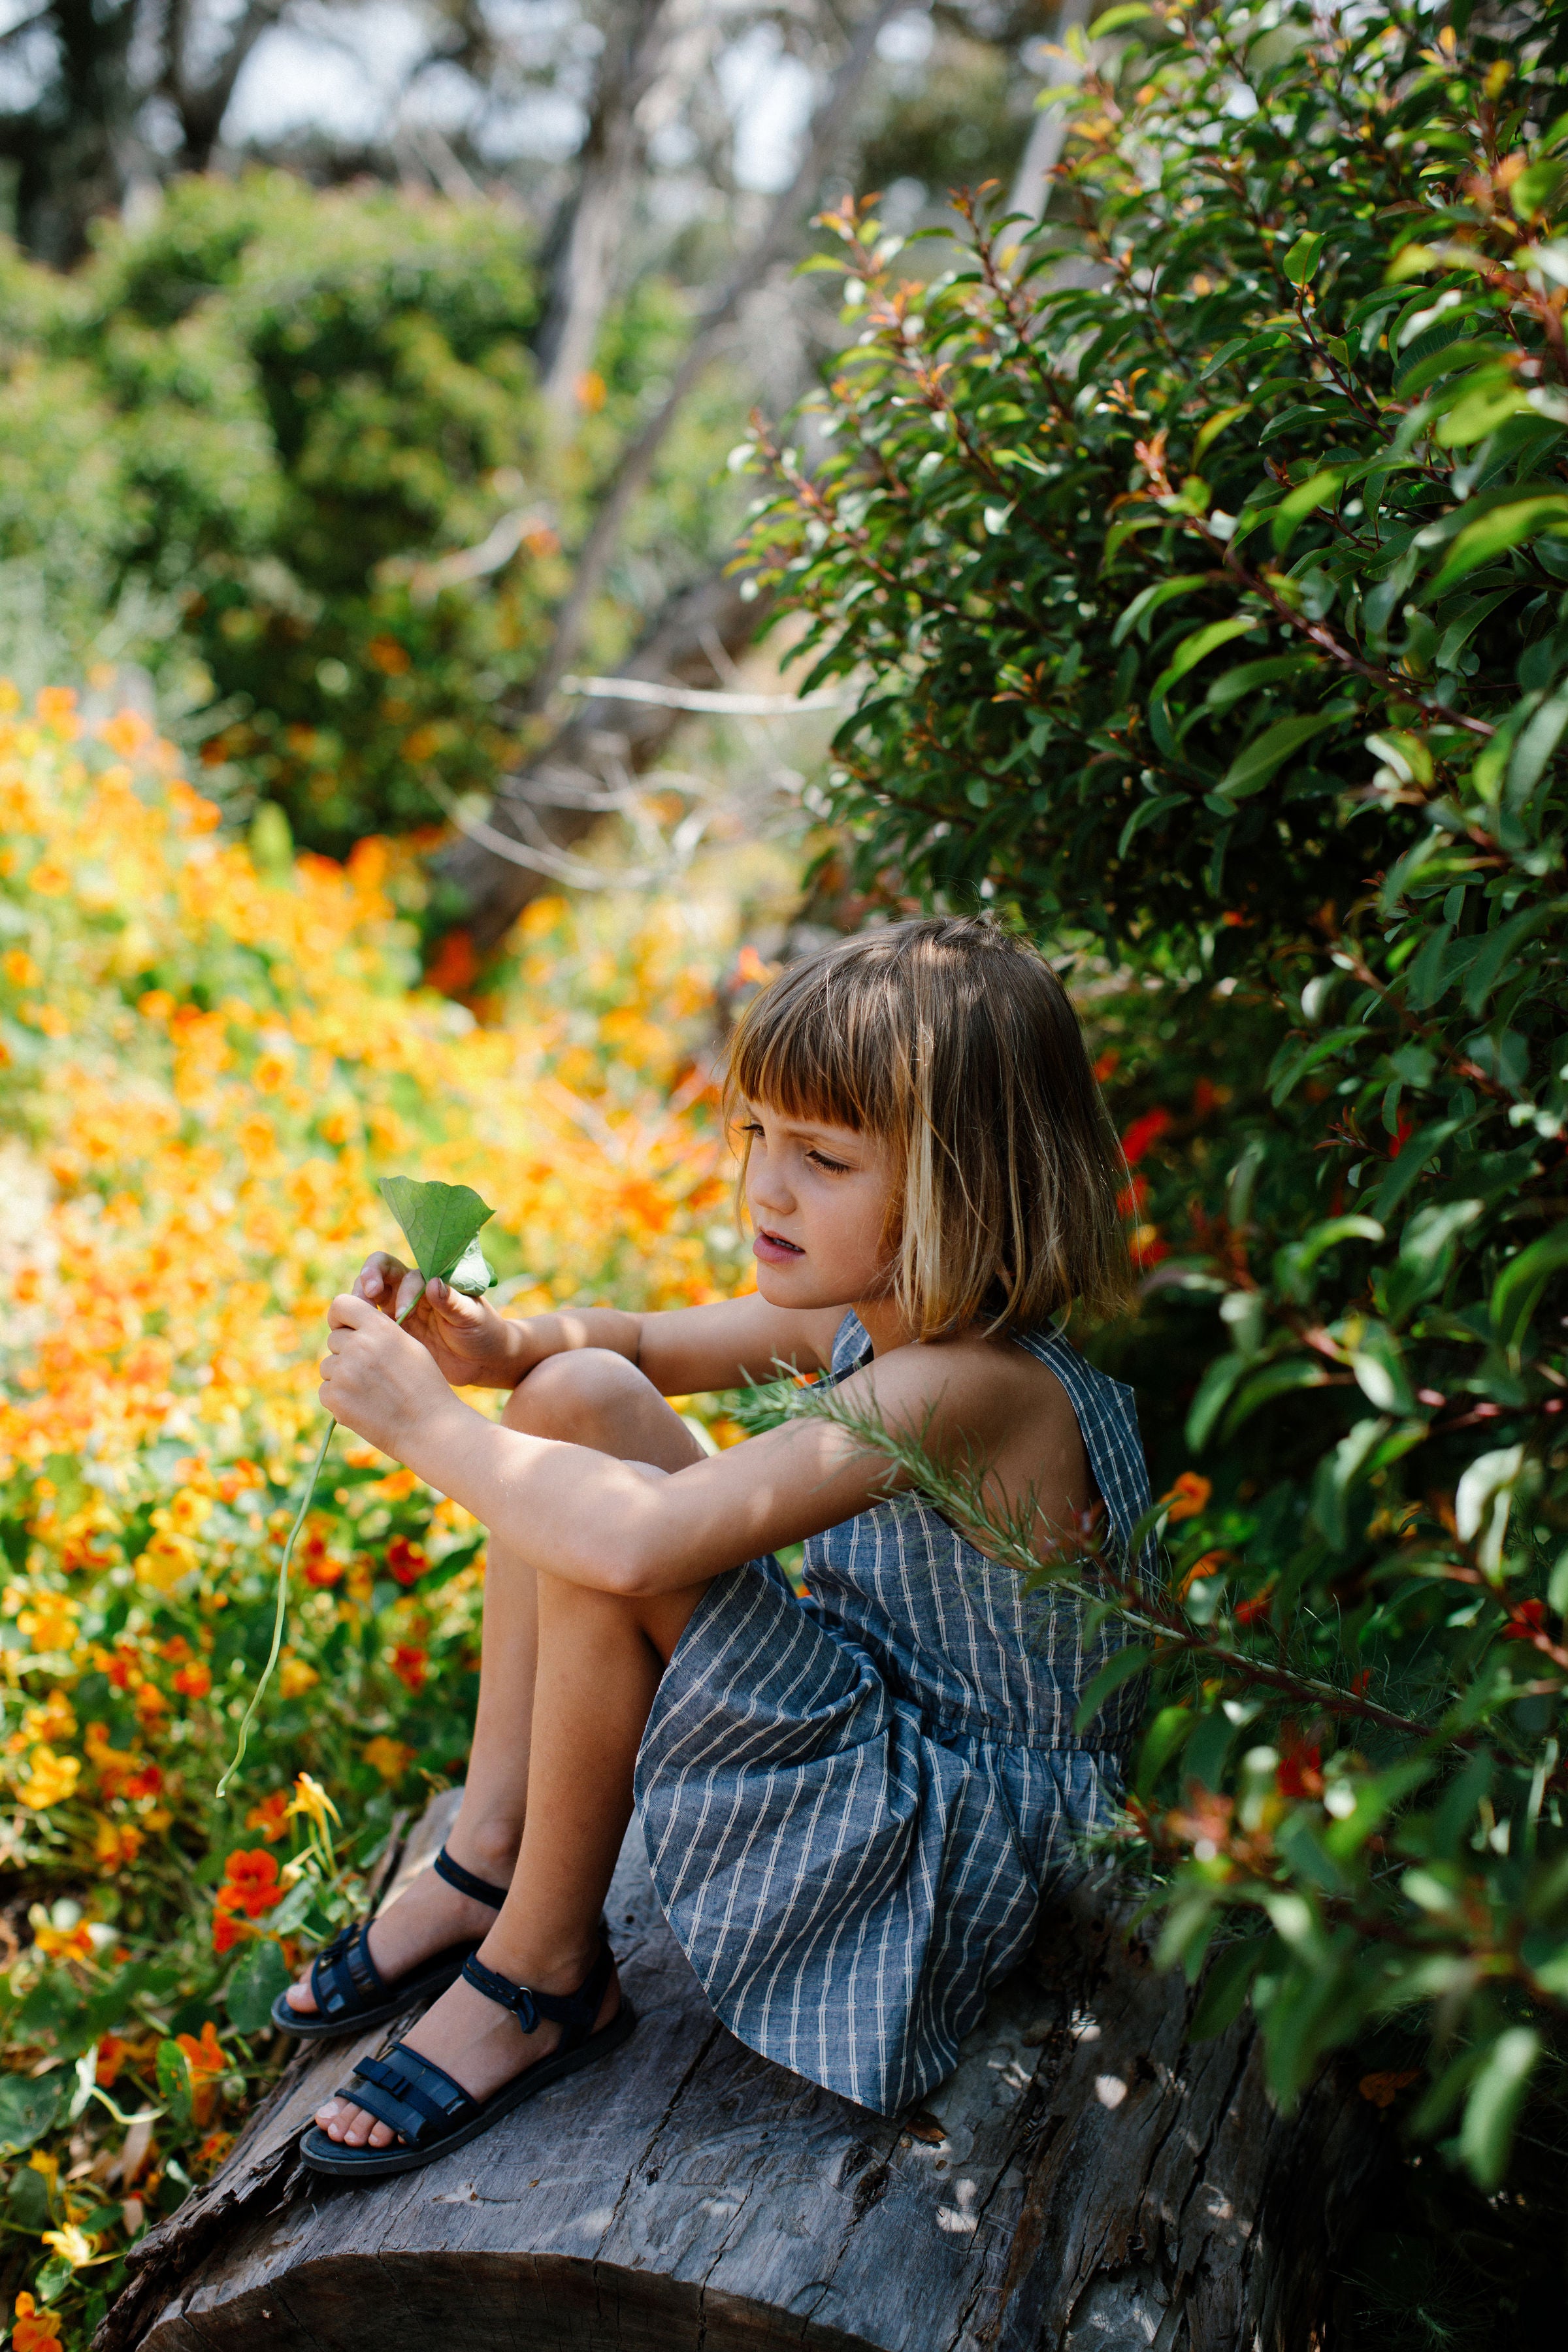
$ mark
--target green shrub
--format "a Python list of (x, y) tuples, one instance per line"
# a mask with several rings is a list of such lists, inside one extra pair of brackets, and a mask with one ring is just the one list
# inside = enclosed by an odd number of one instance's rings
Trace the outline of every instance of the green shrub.
[[(568, 448), (544, 446), (529, 351), (539, 296), (519, 221), (498, 207), (422, 202), (380, 188), (319, 194), (282, 173), (254, 173), (239, 182), (178, 180), (150, 225), (108, 229), (84, 269), (61, 278), (0, 247), (0, 660), (34, 686), (86, 660), (138, 658), (153, 669), (165, 711), (238, 808), (257, 792), (280, 802), (302, 842), (341, 856), (363, 834), (443, 821), (445, 793), (488, 793), (516, 755), (528, 689), (568, 574), (559, 546), (581, 534), (595, 488), (641, 417), (686, 330), (678, 298), (660, 279), (645, 280), (607, 322), (601, 358), (605, 397)], [(616, 579), (596, 614), (587, 662), (614, 661), (646, 606), (700, 565), (722, 527), (713, 479), (724, 387), (695, 411), (628, 537), (635, 575)], [(479, 545), (508, 513), (529, 524), (510, 558), (478, 579), (438, 578), (439, 559)]]
[(1470, 40), (1412, 5), (1338, 18), (1229, 1), (1173, 15), (1117, 7), (1121, 56), (1086, 77), (1047, 226), (1025, 236), (974, 202), (956, 268), (907, 284), (876, 223), (851, 206), (835, 219), (854, 336), (818, 415), (829, 453), (815, 468), (761, 436), (758, 461), (772, 476), (751, 540), (811, 625), (812, 680), (858, 678), (833, 790), (871, 887), (994, 902), (1078, 961), (1085, 1006), (1125, 1105), (1145, 1292), (1139, 1322), (1099, 1344), (1141, 1387), (1171, 1559), (1167, 1590), (1139, 1605), (1122, 1666), (1155, 1668), (1127, 1837), (1164, 1877), (1165, 1954), (1194, 1972), (1217, 1949), (1204, 2011), (1215, 2031), (1250, 1996), (1264, 2019), (1276, 2088), (1291, 2097), (1337, 2044), (1427, 2050), (1418, 2127), (1450, 2132), (1479, 2183), (1498, 2183), (1527, 2084), (1561, 2042), (1568, 1990), (1568, 1841), (1563, 1825), (1568, 1528), (1563, 938), (1568, 709), (1568, 240), (1552, 225), (1568, 184), (1563, 44), (1538, 8)]

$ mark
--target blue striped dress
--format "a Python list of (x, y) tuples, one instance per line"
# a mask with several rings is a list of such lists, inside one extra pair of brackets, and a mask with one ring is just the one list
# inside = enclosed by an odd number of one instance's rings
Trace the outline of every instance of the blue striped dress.
[[(1077, 1835), (1106, 1819), (1140, 1700), (1125, 1685), (1081, 1738), (1072, 1721), (1085, 1683), (1121, 1642), (1114, 1633), (1086, 1644), (1079, 1606), (988, 1560), (925, 1503), (903, 1495), (830, 1528), (806, 1544), (803, 1601), (770, 1554), (728, 1572), (707, 1587), (660, 1683), (637, 1761), (637, 1792), (655, 1886), (670, 1925), (721, 2019), (742, 2042), (781, 2064), (877, 2112), (892, 2116), (945, 2077), (994, 1985), (1026, 1952), (1046, 1885), (1072, 1862)], [(1057, 1375), (1073, 1405), (1112, 1536), (1124, 1554), (1149, 1493), (1131, 1391), (1089, 1366), (1058, 1334), (1029, 1332), (1017, 1340)], [(831, 1377), (840, 1381), (871, 1359), (865, 1328), (849, 1315), (837, 1336)]]

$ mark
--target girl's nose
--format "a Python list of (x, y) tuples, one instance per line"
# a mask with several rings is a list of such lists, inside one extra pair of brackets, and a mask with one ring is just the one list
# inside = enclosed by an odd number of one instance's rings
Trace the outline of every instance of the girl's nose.
[(774, 1214), (787, 1214), (794, 1206), (793, 1196), (780, 1171), (753, 1156), (747, 1171), (747, 1197), (753, 1210), (760, 1209)]

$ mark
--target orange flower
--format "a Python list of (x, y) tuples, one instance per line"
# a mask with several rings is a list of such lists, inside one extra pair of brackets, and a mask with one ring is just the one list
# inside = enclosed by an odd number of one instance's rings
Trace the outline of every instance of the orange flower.
[(111, 2032), (102, 2035), (98, 2045), (95, 2079), (99, 2087), (110, 2088), (115, 2082), (127, 2053), (127, 2044)]
[(182, 1666), (174, 1677), (174, 1688), (182, 1695), (194, 1698), (201, 1698), (207, 1695), (212, 1685), (212, 1675), (209, 1667), (204, 1662), (195, 1662)]
[(36, 1930), (36, 1942), (38, 1949), (50, 1958), (61, 1960), (88, 1961), (93, 1957), (94, 1945), (89, 1926), (84, 1921), (68, 1929), (58, 1929), (48, 1925), (41, 1926)]
[(397, 1644), (392, 1662), (392, 1672), (416, 1696), (423, 1690), (428, 1667), (427, 1653), (421, 1647), (406, 1644)]
[(1212, 1481), (1190, 1470), (1180, 1473), (1172, 1488), (1161, 1499), (1167, 1507), (1167, 1519), (1173, 1523), (1196, 1517), (1205, 1509), (1212, 1493)]
[(1381, 2070), (1370, 2073), (1361, 2078), (1358, 2086), (1360, 2096), (1381, 2109), (1386, 2109), (1394, 2104), (1398, 2093), (1419, 2079), (1419, 2070), (1398, 2071)]
[(280, 1896), (279, 1864), (275, 1856), (264, 1849), (233, 1851), (225, 1864), (226, 1881), (219, 1900), (228, 1897), (228, 1908), (243, 1910), (247, 1917), (254, 1918), (273, 1906)]
[(106, 1874), (110, 1874), (135, 1863), (143, 1843), (143, 1832), (136, 1825), (100, 1819), (95, 1829), (95, 1858), (100, 1870)]
[(287, 1816), (289, 1801), (288, 1791), (279, 1790), (267, 1797), (247, 1814), (245, 1826), (259, 1832), (270, 1845), (287, 1834)]
[(16, 2297), (15, 2320), (11, 2340), (14, 2352), (61, 2352), (58, 2321), (47, 2311), (39, 2316), (35, 2297), (25, 2290)]
[(210, 2120), (217, 2080), (229, 2070), (229, 2061), (217, 2041), (215, 2026), (210, 2019), (205, 2022), (200, 2039), (185, 2032), (176, 2037), (177, 2045), (185, 2057), (191, 2078), (193, 2092), (192, 2115), (198, 2126), (205, 2126)]
[(415, 1751), (409, 1745), (381, 1735), (369, 1741), (363, 1752), (364, 1760), (390, 1785), (400, 1779), (412, 1760)]

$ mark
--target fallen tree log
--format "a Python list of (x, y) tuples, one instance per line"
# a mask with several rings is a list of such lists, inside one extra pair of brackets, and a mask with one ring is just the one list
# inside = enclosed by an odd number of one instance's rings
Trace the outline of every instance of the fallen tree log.
[[(612, 1885), (608, 1916), (640, 2029), (624, 2053), (526, 2105), (484, 2137), (426, 2169), (355, 2191), (303, 2174), (292, 2151), (311, 2110), (381, 2034), (300, 2053), (215, 2180), (132, 2251), (131, 2282), (98, 2334), (100, 2352), (1319, 2352), (1331, 2344), (1331, 2253), (1379, 2154), (1374, 2115), (1331, 2070), (1289, 2120), (1271, 2106), (1250, 2021), (1192, 2046), (1182, 1979), (1156, 1973), (1103, 1890), (1081, 1884), (1045, 1921), (1037, 1958), (1000, 1989), (952, 2077), (919, 2109), (889, 2122), (758, 2059), (719, 2025), (657, 1908), (635, 1824)], [(431, 1855), (456, 1805), (456, 1792), (437, 1800), (410, 1840), (392, 1890)]]

